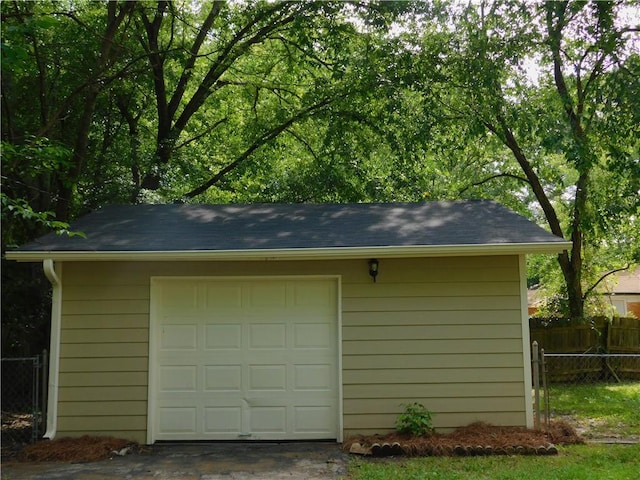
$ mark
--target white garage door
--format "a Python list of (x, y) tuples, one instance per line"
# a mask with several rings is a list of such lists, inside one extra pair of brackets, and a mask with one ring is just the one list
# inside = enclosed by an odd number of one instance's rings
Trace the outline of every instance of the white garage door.
[(152, 285), (150, 392), (149, 413), (150, 440), (335, 439), (338, 433), (337, 280), (324, 278), (256, 279), (153, 278)]

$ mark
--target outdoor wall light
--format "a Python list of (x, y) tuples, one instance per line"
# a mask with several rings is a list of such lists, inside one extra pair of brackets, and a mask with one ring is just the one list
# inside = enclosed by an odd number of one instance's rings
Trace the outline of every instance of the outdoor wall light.
[(374, 283), (376, 282), (376, 278), (378, 274), (379, 262), (377, 259), (370, 259), (368, 263), (369, 267), (369, 274), (372, 278)]

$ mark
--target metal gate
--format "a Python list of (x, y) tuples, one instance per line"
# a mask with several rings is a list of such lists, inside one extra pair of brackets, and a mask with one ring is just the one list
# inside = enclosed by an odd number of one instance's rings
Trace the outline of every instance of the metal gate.
[(1, 415), (2, 419), (1, 438), (3, 446), (35, 442), (44, 433), (47, 389), (48, 358), (46, 350), (40, 355), (31, 357), (1, 358)]

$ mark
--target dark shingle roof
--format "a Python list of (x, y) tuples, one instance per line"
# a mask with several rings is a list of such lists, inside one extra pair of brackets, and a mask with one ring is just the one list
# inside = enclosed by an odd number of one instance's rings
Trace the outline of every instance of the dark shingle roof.
[(49, 234), (21, 247), (17, 252), (164, 252), (278, 250), (387, 247), (541, 244), (562, 246), (564, 242), (523, 217), (492, 201), (470, 201), (370, 204), (262, 204), (240, 205), (153, 205), (109, 206), (87, 215), (72, 223), (70, 230), (83, 232), (86, 237)]

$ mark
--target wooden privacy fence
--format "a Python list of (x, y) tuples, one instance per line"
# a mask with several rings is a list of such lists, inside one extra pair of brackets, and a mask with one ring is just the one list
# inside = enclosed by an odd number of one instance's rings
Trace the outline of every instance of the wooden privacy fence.
[(596, 317), (587, 322), (577, 324), (564, 319), (555, 319), (533, 318), (529, 319), (531, 341), (537, 341), (541, 348), (544, 348), (546, 353), (631, 353), (640, 354), (640, 319), (623, 317), (616, 317), (610, 320), (603, 317)]
[(577, 354), (573, 355), (550, 355), (547, 365), (547, 373), (550, 381), (592, 381), (612, 379), (619, 380), (640, 380), (640, 319), (633, 318), (617, 317), (610, 320), (603, 317), (596, 317), (585, 323), (573, 324), (567, 320), (530, 318), (530, 331), (531, 341), (536, 341), (545, 354)]
[(607, 351), (610, 353), (640, 353), (640, 319), (634, 318), (614, 318), (607, 326)]

